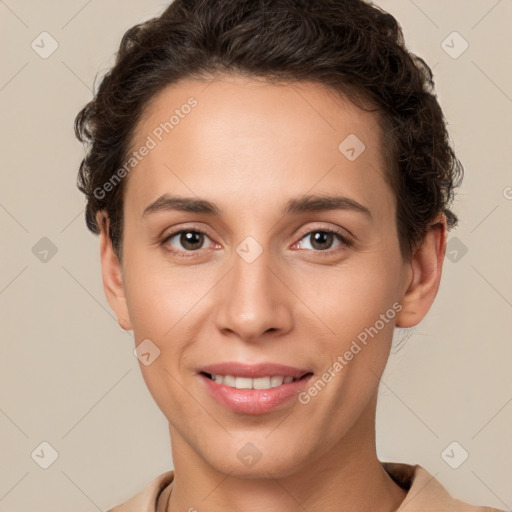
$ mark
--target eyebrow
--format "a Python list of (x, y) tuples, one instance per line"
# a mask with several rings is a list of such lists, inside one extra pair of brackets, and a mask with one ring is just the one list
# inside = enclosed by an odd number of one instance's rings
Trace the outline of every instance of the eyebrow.
[[(305, 195), (291, 199), (287, 202), (282, 210), (281, 215), (292, 215), (307, 212), (337, 210), (348, 210), (363, 214), (371, 219), (372, 217), (371, 211), (367, 207), (352, 199), (341, 195)], [(206, 214), (218, 217), (222, 216), (222, 209), (213, 203), (205, 199), (188, 197), (172, 196), (164, 194), (146, 207), (142, 215), (142, 218), (158, 212), (171, 211), (181, 211)]]

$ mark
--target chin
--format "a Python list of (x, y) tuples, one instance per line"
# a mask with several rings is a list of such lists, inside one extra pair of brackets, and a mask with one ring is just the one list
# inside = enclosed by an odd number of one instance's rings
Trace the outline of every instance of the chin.
[(297, 453), (295, 445), (287, 447), (281, 446), (281, 450), (278, 450), (267, 442), (264, 449), (257, 449), (256, 444), (248, 441), (243, 443), (237, 443), (237, 448), (226, 450), (220, 450), (219, 453), (211, 452), (204, 458), (206, 462), (216, 470), (224, 474), (228, 474), (232, 477), (243, 479), (256, 479), (283, 478), (296, 473), (298, 469), (307, 465), (306, 461)]

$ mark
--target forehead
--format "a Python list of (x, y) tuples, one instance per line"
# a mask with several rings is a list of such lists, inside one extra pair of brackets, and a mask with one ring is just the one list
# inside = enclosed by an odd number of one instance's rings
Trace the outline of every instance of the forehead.
[(347, 191), (361, 203), (373, 203), (378, 195), (386, 208), (393, 207), (393, 199), (386, 181), (379, 120), (376, 113), (364, 111), (326, 86), (310, 82), (288, 83), (270, 83), (260, 80), (229, 76), (206, 81), (190, 80), (174, 84), (156, 94), (147, 106), (133, 138), (132, 150), (137, 150), (145, 146), (151, 147), (140, 160), (129, 177), (125, 199), (141, 214), (146, 205), (164, 193), (202, 196), (222, 204), (228, 198), (233, 207), (255, 209), (255, 202), (278, 205), (285, 197), (307, 192)]

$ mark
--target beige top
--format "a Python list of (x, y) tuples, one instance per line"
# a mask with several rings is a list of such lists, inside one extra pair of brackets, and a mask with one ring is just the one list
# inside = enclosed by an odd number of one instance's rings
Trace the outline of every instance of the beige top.
[[(391, 462), (382, 462), (383, 467), (398, 485), (408, 492), (403, 502), (396, 512), (504, 512), (503, 510), (482, 506), (473, 506), (452, 497), (432, 475), (419, 465), (413, 465)], [(151, 481), (144, 489), (127, 501), (107, 511), (108, 512), (165, 512), (172, 487), (172, 483), (174, 476), (174, 470), (162, 474)]]

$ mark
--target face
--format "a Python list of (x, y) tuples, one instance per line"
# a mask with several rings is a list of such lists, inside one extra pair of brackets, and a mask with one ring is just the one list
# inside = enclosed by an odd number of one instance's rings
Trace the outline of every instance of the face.
[[(377, 114), (365, 112), (317, 84), (273, 84), (232, 77), (205, 82), (190, 81), (171, 86), (154, 97), (139, 125), (132, 147), (151, 147), (130, 174), (125, 188), (122, 286), (109, 300), (124, 328), (133, 328), (136, 344), (151, 354), (140, 367), (149, 390), (170, 424), (173, 449), (191, 453), (215, 469), (240, 475), (286, 475), (324, 454), (337, 452), (370, 438), (373, 402), (389, 353), (393, 330), (410, 290), (414, 269), (401, 258), (396, 225), (396, 199), (386, 180)], [(165, 124), (176, 111), (171, 128)], [(248, 462), (254, 456), (260, 460), (254, 465)]]

